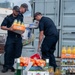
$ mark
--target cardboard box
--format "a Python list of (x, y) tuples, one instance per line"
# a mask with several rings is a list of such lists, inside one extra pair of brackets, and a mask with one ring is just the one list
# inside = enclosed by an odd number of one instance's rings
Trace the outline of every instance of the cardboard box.
[(15, 32), (19, 34), (21, 34), (25, 31), (25, 27), (24, 22), (23, 24), (20, 20), (19, 22), (16, 18), (16, 21), (15, 19), (11, 27), (14, 31)]
[(24, 33), (24, 31), (16, 30), (14, 30), (15, 33), (22, 34)]
[[(15, 33), (22, 34), (25, 32), (25, 26), (17, 25), (12, 25), (12, 29), (13, 29)], [(23, 29), (23, 30), (22, 31), (22, 29)]]
[(29, 71), (28, 70), (27, 75), (49, 75), (49, 72), (45, 71)]

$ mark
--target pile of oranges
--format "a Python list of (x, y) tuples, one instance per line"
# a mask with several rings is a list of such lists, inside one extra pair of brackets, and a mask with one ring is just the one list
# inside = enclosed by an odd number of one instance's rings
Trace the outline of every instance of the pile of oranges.
[(31, 61), (33, 64), (33, 66), (41, 66), (39, 67), (44, 66), (46, 65), (46, 64), (45, 60), (41, 59), (34, 59), (27, 57), (20, 57), (20, 66), (28, 66), (28, 65)]

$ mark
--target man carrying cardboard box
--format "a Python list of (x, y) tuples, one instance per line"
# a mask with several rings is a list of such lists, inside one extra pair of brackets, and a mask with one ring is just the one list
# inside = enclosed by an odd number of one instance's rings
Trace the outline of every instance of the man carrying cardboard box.
[(14, 21), (15, 20), (23, 22), (23, 18), (20, 14), (19, 16), (19, 7), (18, 6), (14, 6), (13, 9), (13, 13), (7, 16), (6, 16), (1, 25), (1, 29), (6, 30), (7, 30), (7, 38), (4, 50), (5, 50), (4, 59), (4, 63), (2, 72), (4, 73), (8, 71), (10, 68), (13, 73), (15, 70), (13, 67), (14, 61), (15, 58), (19, 58), (21, 56), (22, 48), (22, 38), (20, 34), (13, 32), (13, 31), (12, 27), (11, 27)]

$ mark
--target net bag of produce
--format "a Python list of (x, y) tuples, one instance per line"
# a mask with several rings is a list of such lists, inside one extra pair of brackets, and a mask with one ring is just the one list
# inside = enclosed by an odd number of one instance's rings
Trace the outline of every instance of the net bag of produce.
[(22, 37), (23, 41), (22, 39), (23, 46), (25, 46), (29, 44), (34, 41), (34, 34), (32, 33), (30, 28), (26, 28), (26, 29), (23, 35), (23, 39)]
[(25, 26), (23, 22), (15, 20), (12, 25), (12, 29), (15, 30), (13, 31), (19, 34), (23, 34), (25, 30)]

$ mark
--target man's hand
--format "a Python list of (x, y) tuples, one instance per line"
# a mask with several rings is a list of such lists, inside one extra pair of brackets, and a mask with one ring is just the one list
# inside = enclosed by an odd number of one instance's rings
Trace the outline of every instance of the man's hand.
[(11, 27), (7, 29), (10, 31), (13, 31), (13, 28)]
[(8, 26), (1, 26), (1, 29), (6, 30), (13, 31), (12, 27), (8, 28), (6, 27)]
[(25, 32), (24, 30), (23, 33)]

